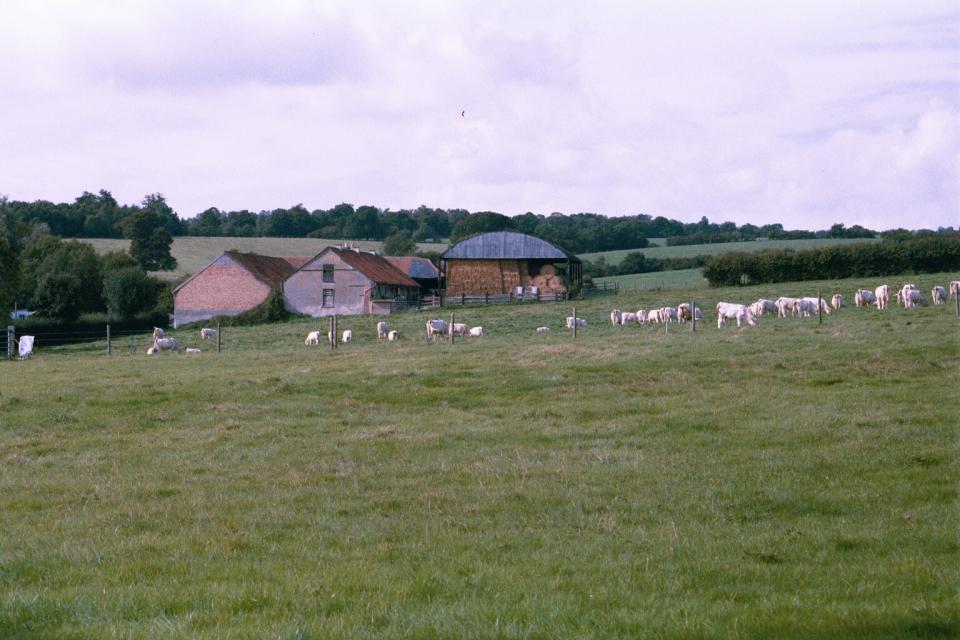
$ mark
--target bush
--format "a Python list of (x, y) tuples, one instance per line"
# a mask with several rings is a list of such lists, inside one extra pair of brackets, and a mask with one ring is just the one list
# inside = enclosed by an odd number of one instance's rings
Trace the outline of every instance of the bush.
[(264, 301), (255, 307), (236, 316), (217, 316), (203, 323), (219, 322), (222, 326), (246, 326), (282, 322), (290, 318), (292, 314), (285, 309), (282, 292), (274, 288)]

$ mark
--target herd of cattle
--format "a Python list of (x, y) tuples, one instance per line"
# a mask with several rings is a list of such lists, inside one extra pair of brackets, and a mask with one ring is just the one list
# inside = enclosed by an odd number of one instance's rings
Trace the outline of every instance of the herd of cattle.
[[(738, 327), (743, 325), (756, 326), (758, 318), (768, 313), (776, 313), (777, 317), (808, 317), (821, 313), (827, 314), (846, 306), (843, 296), (837, 292), (828, 303), (825, 299), (816, 297), (780, 297), (775, 300), (761, 298), (750, 304), (717, 302), (717, 328), (721, 328), (729, 321), (735, 321)], [(667, 306), (650, 310), (624, 311), (614, 308), (609, 315), (613, 326), (682, 323), (704, 319), (702, 311), (687, 302), (674, 307)], [(450, 323), (441, 319), (430, 319), (425, 322), (426, 339), (433, 341), (440, 338), (485, 336), (483, 326), (470, 326), (464, 323)], [(882, 284), (872, 291), (858, 288), (854, 294), (854, 302), (857, 307), (873, 305), (882, 310), (888, 308), (891, 297), (890, 285)], [(165, 336), (162, 328), (154, 328), (152, 346), (147, 351), (147, 356), (163, 351), (199, 353), (201, 349), (181, 347), (175, 338)], [(907, 308), (928, 304), (927, 299), (912, 283), (904, 284), (894, 295), (897, 303)], [(932, 288), (931, 298), (934, 305), (944, 304), (948, 298), (960, 297), (960, 280), (950, 282), (947, 288), (938, 285)], [(376, 330), (378, 340), (398, 341), (399, 331), (390, 330), (387, 321), (377, 321)], [(587, 320), (581, 317), (567, 316), (565, 326), (569, 329), (587, 327)], [(310, 331), (304, 341), (305, 345), (320, 345), (321, 331)], [(199, 337), (204, 340), (216, 337), (217, 329), (201, 328)], [(339, 337), (343, 343), (353, 342), (353, 331), (347, 328)], [(549, 326), (536, 327), (536, 333), (542, 334), (550, 332)], [(330, 331), (326, 334), (327, 343), (331, 343), (336, 339)]]

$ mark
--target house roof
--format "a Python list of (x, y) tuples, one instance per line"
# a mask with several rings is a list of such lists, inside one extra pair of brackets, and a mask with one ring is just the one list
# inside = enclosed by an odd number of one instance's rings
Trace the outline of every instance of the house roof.
[(312, 256), (297, 256), (277, 257), (233, 251), (226, 251), (208, 264), (174, 289), (175, 293), (224, 256), (228, 257), (242, 266), (258, 280), (274, 288), (279, 288), (286, 279), (305, 264), (311, 260)]
[(402, 271), (387, 261), (384, 257), (371, 253), (354, 249), (333, 247), (326, 250), (333, 252), (337, 255), (346, 263), (360, 272), (375, 283), (419, 288), (419, 284), (413, 280)]
[(428, 258), (414, 256), (385, 256), (386, 260), (412, 278), (417, 279), (436, 279), (439, 275), (439, 271)]
[(501, 231), (480, 234), (462, 241), (451, 247), (440, 256), (444, 259), (481, 259), (496, 260), (501, 259), (548, 260), (580, 262), (577, 257), (546, 241), (523, 233)]

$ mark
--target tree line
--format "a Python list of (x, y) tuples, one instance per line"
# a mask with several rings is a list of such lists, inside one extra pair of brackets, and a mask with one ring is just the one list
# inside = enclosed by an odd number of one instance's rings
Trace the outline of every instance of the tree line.
[(667, 245), (731, 242), (758, 239), (797, 239), (832, 237), (859, 238), (916, 233), (900, 229), (881, 233), (856, 225), (848, 228), (838, 222), (828, 229), (817, 231), (785, 229), (782, 224), (761, 225), (710, 222), (705, 216), (695, 223), (685, 223), (660, 216), (641, 214), (611, 217), (593, 213), (564, 214), (555, 212), (548, 215), (529, 213), (511, 217), (489, 211), (472, 212), (459, 208), (447, 209), (426, 207), (395, 210), (341, 203), (328, 209), (309, 210), (303, 205), (259, 211), (241, 210), (223, 211), (213, 206), (189, 218), (180, 218), (160, 193), (147, 195), (139, 205), (120, 205), (109, 191), (101, 190), (97, 193), (85, 192), (68, 204), (40, 200), (32, 202), (4, 200), (8, 215), (26, 224), (37, 223), (45, 225), (50, 234), (64, 238), (123, 238), (126, 218), (148, 209), (161, 220), (166, 231), (172, 236), (301, 237), (381, 241), (393, 236), (418, 242), (454, 242), (479, 232), (513, 230), (537, 236), (575, 253), (645, 248), (649, 238), (666, 238)]
[(942, 232), (905, 239), (888, 239), (878, 243), (858, 243), (804, 250), (772, 249), (752, 253), (730, 252), (711, 257), (703, 269), (703, 275), (713, 287), (746, 285), (809, 280), (885, 276), (912, 273), (933, 273), (960, 269), (960, 232)]

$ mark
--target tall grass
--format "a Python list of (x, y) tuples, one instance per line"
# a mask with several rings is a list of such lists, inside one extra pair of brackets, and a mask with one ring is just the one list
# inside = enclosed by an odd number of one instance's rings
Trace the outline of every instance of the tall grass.
[[(957, 393), (960, 321), (945, 306), (906, 310), (844, 309), (824, 321), (764, 318), (756, 329), (609, 326), (608, 311), (679, 303), (686, 293), (642, 291), (575, 302), (590, 324), (575, 339), (560, 329), (572, 303), (455, 308), (457, 320), (485, 326), (486, 337), (432, 345), (423, 340), (423, 321), (451, 310), (388, 317), (401, 342), (376, 342), (373, 317), (340, 318), (340, 329), (353, 329), (356, 342), (333, 350), (302, 345), (305, 333), (326, 323), (305, 318), (274, 326), (225, 328), (221, 355), (191, 332), (173, 332), (183, 343), (207, 350), (198, 356), (102, 355), (102, 344), (41, 350), (32, 360), (0, 365), (0, 637), (100, 637), (801, 638), (938, 638), (958, 635)], [(874, 283), (842, 281), (723, 290), (697, 301), (708, 313), (713, 302), (838, 288), (845, 292)], [(918, 277), (922, 289), (949, 277)]]

